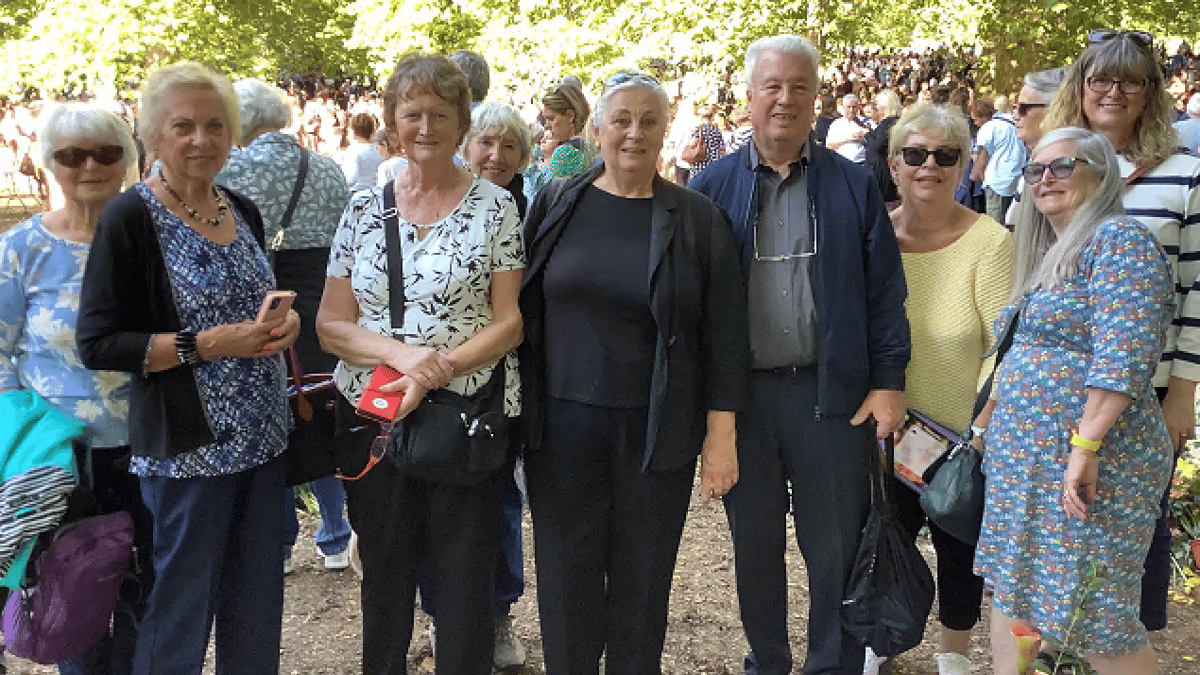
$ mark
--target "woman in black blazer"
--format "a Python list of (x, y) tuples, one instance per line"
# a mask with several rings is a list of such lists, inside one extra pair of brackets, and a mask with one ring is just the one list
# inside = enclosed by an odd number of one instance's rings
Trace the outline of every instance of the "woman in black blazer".
[(749, 362), (744, 283), (725, 213), (703, 196), (660, 179), (654, 171), (668, 125), (667, 95), (655, 79), (636, 73), (620, 73), (609, 80), (593, 119), (602, 161), (583, 175), (550, 184), (535, 199), (526, 221), (527, 268), (519, 300), (527, 334), (521, 349), (524, 418), (528, 435), (526, 469), (535, 536), (540, 612), (547, 673), (596, 674), (605, 651), (608, 675), (657, 674), (665, 634), (670, 583), (694, 477), (696, 457), (701, 457), (700, 496), (707, 500), (723, 496), (737, 480), (735, 417), (744, 400)]

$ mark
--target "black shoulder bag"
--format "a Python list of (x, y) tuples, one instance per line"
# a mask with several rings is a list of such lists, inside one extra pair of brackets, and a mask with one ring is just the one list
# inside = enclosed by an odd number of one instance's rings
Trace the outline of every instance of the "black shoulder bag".
[[(468, 485), (477, 485), (505, 463), (509, 445), (509, 421), (504, 412), (506, 356), (496, 364), (488, 381), (473, 394), (466, 396), (444, 389), (431, 390), (416, 408), (396, 424), (390, 436), (389, 453), (401, 472), (429, 482)], [(403, 273), (398, 216), (391, 182), (384, 189), (384, 210), (392, 337), (396, 339), (402, 333), (405, 304)]]

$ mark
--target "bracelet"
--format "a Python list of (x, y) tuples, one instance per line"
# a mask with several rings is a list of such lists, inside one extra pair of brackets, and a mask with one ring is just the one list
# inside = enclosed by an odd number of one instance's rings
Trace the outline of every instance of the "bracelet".
[(176, 333), (175, 340), (176, 353), (181, 364), (192, 366), (197, 366), (204, 362), (197, 349), (197, 337), (195, 332), (184, 329)]
[(978, 437), (983, 438), (986, 434), (987, 428), (971, 425), (970, 428), (972, 437)]
[(1085, 438), (1077, 432), (1072, 435), (1070, 441), (1070, 445), (1095, 454), (1099, 449), (1101, 445), (1101, 441), (1097, 440), (1092, 440)]

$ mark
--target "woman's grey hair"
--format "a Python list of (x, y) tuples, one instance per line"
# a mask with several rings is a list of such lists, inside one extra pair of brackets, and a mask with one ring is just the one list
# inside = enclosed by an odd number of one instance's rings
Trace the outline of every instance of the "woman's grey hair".
[(902, 109), (901, 103), (898, 95), (891, 88), (885, 88), (877, 93), (872, 101), (881, 111), (885, 117), (890, 117), (899, 115)]
[[(660, 111), (664, 116), (668, 115), (670, 104), (669, 96), (663, 86), (654, 77), (633, 71), (622, 71), (610, 77), (608, 81), (613, 83), (606, 86), (596, 103), (595, 113), (592, 119), (592, 127), (598, 130), (605, 117), (610, 99), (618, 92), (639, 88), (646, 88), (651, 89), (660, 105)], [(667, 127), (665, 118), (663, 128)]]
[(531, 157), (532, 143), (529, 129), (516, 109), (506, 103), (490, 102), (478, 105), (472, 113), (472, 122), (463, 143), (464, 148), (478, 135), (501, 135), (511, 132), (517, 140), (517, 144), (521, 151), (521, 155), (517, 169), (517, 173), (524, 171)]
[(804, 38), (796, 35), (783, 34), (761, 38), (752, 43), (745, 53), (745, 82), (747, 87), (753, 86), (754, 71), (759, 58), (763, 53), (772, 51), (799, 56), (808, 61), (811, 65), (814, 84), (819, 82), (818, 68), (820, 60), (820, 54), (812, 44)]
[(1189, 116), (1194, 117), (1200, 117), (1200, 94), (1192, 94), (1188, 100), (1186, 111)]
[(1046, 133), (1031, 153), (1035, 157), (1043, 148), (1063, 140), (1074, 146), (1074, 157), (1088, 161), (1077, 165), (1075, 171), (1091, 171), (1101, 178), (1093, 193), (1086, 197), (1060, 235), (1054, 230), (1049, 221), (1035, 206), (1032, 186), (1026, 184), (1014, 216), (1015, 250), (1012, 296), (1013, 301), (1034, 287), (1051, 288), (1075, 274), (1080, 254), (1102, 222), (1125, 213), (1122, 201), (1122, 181), (1114, 149), (1106, 138), (1099, 134), (1079, 127), (1063, 127)]
[(970, 154), (972, 143), (969, 125), (964, 115), (955, 108), (929, 103), (922, 103), (912, 107), (902, 115), (893, 127), (889, 135), (889, 156), (899, 155), (912, 133), (944, 138), (947, 145), (960, 151), (960, 158), (957, 166), (960, 170), (965, 168), (965, 158)]
[(1065, 78), (1066, 69), (1062, 67), (1028, 73), (1024, 79), (1024, 85), (1038, 92), (1043, 97), (1043, 101), (1047, 104), (1052, 101)]
[(290, 126), (292, 119), (292, 112), (278, 89), (259, 80), (253, 79), (242, 79), (233, 84), (238, 100), (243, 132), (242, 137), (238, 139), (240, 145), (246, 145), (252, 136), (263, 131), (275, 131)]
[(159, 68), (151, 73), (141, 91), (141, 109), (137, 124), (137, 131), (148, 149), (155, 149), (159, 143), (162, 125), (167, 114), (166, 105), (171, 92), (178, 87), (189, 86), (213, 90), (223, 102), (232, 139), (242, 139), (238, 99), (229, 79), (204, 65), (193, 62), (183, 62)]
[(53, 159), (54, 151), (65, 148), (71, 141), (101, 144), (121, 145), (124, 153), (121, 163), (126, 170), (137, 160), (138, 154), (129, 124), (118, 115), (88, 103), (64, 103), (53, 106), (43, 117), (38, 137), (40, 141), (41, 164), (53, 173), (57, 174), (58, 164)]
[(458, 50), (450, 55), (449, 59), (459, 66), (465, 75), (471, 92), (472, 102), (476, 103), (481, 102), (485, 99), (490, 87), (490, 70), (487, 62), (482, 55), (470, 50)]

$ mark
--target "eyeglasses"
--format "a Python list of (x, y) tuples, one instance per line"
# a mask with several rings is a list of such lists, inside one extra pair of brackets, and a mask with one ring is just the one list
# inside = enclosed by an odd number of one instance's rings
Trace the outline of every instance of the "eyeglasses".
[(1147, 79), (1118, 79), (1110, 78), (1090, 77), (1085, 79), (1087, 87), (1093, 92), (1099, 94), (1107, 94), (1116, 84), (1121, 93), (1131, 95), (1141, 93), (1147, 85)]
[(124, 148), (119, 145), (104, 145), (94, 149), (86, 149), (72, 146), (55, 151), (51, 154), (56, 162), (67, 168), (77, 168), (83, 165), (86, 161), (90, 157), (100, 164), (106, 166), (112, 165), (122, 160), (124, 156)]
[(389, 447), (390, 438), (396, 423), (382, 423), (380, 427), (380, 434), (374, 438), (370, 447), (368, 462), (358, 474), (353, 476), (344, 475), (338, 472), (337, 477), (346, 481), (356, 481), (361, 479), (369, 473), (386, 455)]
[(919, 167), (926, 163), (928, 156), (932, 154), (937, 165), (941, 167), (952, 167), (958, 164), (962, 154), (961, 149), (955, 148), (940, 148), (933, 150), (915, 147), (905, 147), (900, 150), (904, 163), (912, 167)]
[(1047, 103), (1026, 103), (1018, 102), (1015, 108), (1017, 115), (1023, 117), (1027, 115), (1030, 110), (1037, 108), (1047, 108)]
[(1091, 164), (1086, 159), (1067, 156), (1062, 156), (1048, 163), (1039, 163), (1035, 162), (1027, 163), (1022, 169), (1023, 176), (1027, 184), (1032, 185), (1041, 183), (1048, 169), (1051, 176), (1056, 179), (1065, 179), (1072, 175), (1078, 164)]
[(655, 77), (636, 71), (625, 70), (615, 73), (605, 80), (604, 87), (606, 88), (629, 82), (637, 82), (642, 84), (657, 85), (661, 84)]
[(1153, 35), (1147, 32), (1141, 31), (1127, 31), (1108, 29), (1095, 29), (1088, 32), (1088, 40), (1089, 44), (1095, 44), (1107, 41), (1120, 36), (1127, 36), (1142, 48), (1148, 49), (1152, 46), (1153, 40)]
[(817, 252), (818, 226), (814, 206), (810, 197), (809, 204), (809, 230), (811, 234), (811, 249), (797, 253), (781, 255), (762, 255), (759, 250), (758, 235), (758, 224), (754, 228), (753, 240), (754, 250), (754, 259), (759, 262), (781, 262), (796, 259), (815, 257)]

